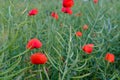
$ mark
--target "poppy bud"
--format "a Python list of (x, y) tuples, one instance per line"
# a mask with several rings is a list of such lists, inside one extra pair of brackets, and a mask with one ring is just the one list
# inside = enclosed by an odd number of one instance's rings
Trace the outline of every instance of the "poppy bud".
[(83, 30), (87, 30), (88, 29), (88, 25), (85, 24), (83, 27)]
[(107, 53), (105, 57), (105, 61), (106, 60), (109, 62), (113, 63), (115, 58), (114, 54), (108, 53)]
[(78, 31), (77, 30), (76, 35), (77, 37), (81, 37), (82, 36), (82, 32)]
[(51, 18), (52, 17), (57, 20), (58, 20), (59, 17), (57, 13), (56, 12), (52, 12), (51, 14)]

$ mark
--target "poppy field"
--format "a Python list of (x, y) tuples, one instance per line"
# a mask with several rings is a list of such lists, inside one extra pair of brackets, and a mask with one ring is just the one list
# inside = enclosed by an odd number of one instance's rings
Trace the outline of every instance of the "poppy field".
[(120, 0), (0, 0), (0, 80), (120, 80)]

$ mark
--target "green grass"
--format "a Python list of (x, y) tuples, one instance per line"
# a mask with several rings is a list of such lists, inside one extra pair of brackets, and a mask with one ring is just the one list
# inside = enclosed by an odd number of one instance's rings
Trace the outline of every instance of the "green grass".
[[(120, 80), (120, 23), (120, 0), (99, 0), (99, 4), (95, 4), (91, 1), (85, 2), (82, 0), (75, 0), (75, 4), (72, 9), (74, 14), (68, 15), (61, 12), (61, 0), (0, 0), (0, 80)], [(35, 65), (31, 64), (30, 59), (30, 55), (35, 52), (42, 52), (46, 54), (48, 58), (48, 62), (44, 65)], [(38, 38), (43, 44), (42, 48), (33, 50), (32, 51), (26, 50), (26, 45), (29, 40), (34, 37)], [(83, 52), (81, 48), (83, 45), (88, 43), (94, 43), (95, 46), (92, 54), (88, 55)], [(115, 54), (115, 63), (109, 63), (104, 60), (105, 54), (108, 52)], [(27, 12), (33, 8), (39, 8), (39, 14), (33, 17), (29, 17)], [(59, 20), (55, 20), (49, 15), (53, 11), (57, 12), (59, 16)], [(76, 37), (75, 34), (76, 31), (82, 31), (83, 35), (82, 37)], [(87, 31), (82, 30), (82, 26), (85, 24), (88, 24), (89, 28)], [(74, 15), (81, 12), (82, 16), (77, 17)]]

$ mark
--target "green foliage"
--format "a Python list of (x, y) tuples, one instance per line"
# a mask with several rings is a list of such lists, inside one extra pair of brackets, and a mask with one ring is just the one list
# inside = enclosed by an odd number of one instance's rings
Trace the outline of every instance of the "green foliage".
[[(95, 4), (90, 0), (86, 1), (82, 0), (75, 0), (75, 4), (73, 8), (73, 15), (68, 15), (61, 12), (61, 0), (55, 1), (57, 0), (18, 0), (0, 0), (0, 57), (0, 80), (57, 80), (89, 80), (87, 79), (94, 80), (120, 80), (120, 69), (119, 65), (120, 59), (120, 6), (120, 0), (99, 0), (99, 4)], [(38, 51), (45, 53), (48, 58), (47, 64), (43, 65), (35, 65), (31, 64), (29, 58), (31, 54)], [(26, 49), (26, 45), (29, 39), (33, 38), (35, 37), (39, 38), (43, 44), (42, 48), (40, 49), (30, 51)], [(88, 55), (83, 52), (81, 48), (83, 45), (88, 43), (94, 43), (95, 46), (92, 54)], [(115, 54), (115, 63), (109, 63), (104, 60), (105, 54), (108, 52)], [(27, 12), (33, 8), (39, 8), (39, 13), (33, 17), (29, 17)], [(53, 11), (57, 12), (59, 16), (59, 20), (57, 21), (53, 19), (49, 14)], [(76, 31), (81, 31), (84, 35), (81, 37), (76, 37), (75, 34)], [(89, 29), (85, 31), (81, 28), (85, 24), (89, 25)], [(80, 16), (74, 16), (79, 13), (83, 14)]]

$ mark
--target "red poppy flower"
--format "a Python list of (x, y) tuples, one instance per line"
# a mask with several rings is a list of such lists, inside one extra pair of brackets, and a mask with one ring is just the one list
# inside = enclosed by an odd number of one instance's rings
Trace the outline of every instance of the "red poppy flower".
[(105, 57), (105, 61), (106, 60), (109, 62), (113, 63), (115, 58), (114, 54), (108, 53), (107, 53)]
[(68, 8), (62, 7), (61, 11), (70, 15), (72, 14), (72, 12), (71, 8)]
[(84, 45), (82, 48), (84, 52), (88, 54), (92, 53), (94, 45), (95, 44), (86, 44), (88, 45)]
[(42, 47), (42, 43), (36, 38), (32, 38), (34, 39), (29, 40), (26, 46), (26, 48), (31, 50), (35, 48), (39, 48)]
[(57, 13), (56, 12), (52, 12), (51, 15), (51, 16), (57, 20), (58, 20), (59, 17)]
[(83, 27), (83, 30), (87, 30), (88, 29), (88, 25), (85, 24)]
[(74, 0), (63, 0), (63, 4), (62, 2), (63, 7), (70, 8), (74, 5)]
[(93, 1), (96, 5), (98, 2), (98, 0), (93, 0)]
[(76, 35), (77, 37), (81, 37), (82, 36), (82, 32), (78, 31), (77, 30)]
[(38, 52), (39, 53), (35, 53), (30, 56), (31, 63), (34, 64), (45, 64), (47, 62), (47, 58), (45, 54)]
[(28, 14), (29, 16), (33, 16), (37, 14), (38, 14), (38, 9), (35, 8), (35, 9), (30, 10)]

